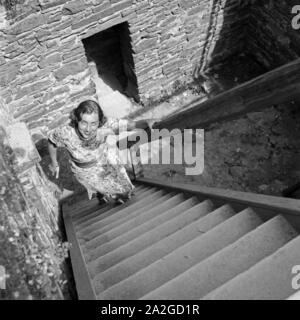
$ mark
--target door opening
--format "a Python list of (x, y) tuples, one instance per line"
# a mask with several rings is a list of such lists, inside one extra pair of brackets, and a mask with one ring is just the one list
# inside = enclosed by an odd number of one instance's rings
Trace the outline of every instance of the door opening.
[(92, 77), (95, 84), (99, 101), (104, 110), (111, 115), (121, 117), (130, 111), (130, 102), (139, 102), (137, 82), (136, 76), (134, 70), (134, 66), (128, 23), (124, 22), (102, 31), (94, 35), (82, 40), (84, 45)]

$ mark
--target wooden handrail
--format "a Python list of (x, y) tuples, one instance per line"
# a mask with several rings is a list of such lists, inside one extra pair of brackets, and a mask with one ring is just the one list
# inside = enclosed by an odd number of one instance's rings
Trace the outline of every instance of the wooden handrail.
[(252, 206), (279, 212), (282, 213), (286, 213), (299, 216), (300, 218), (300, 200), (279, 197), (245, 192), (235, 191), (226, 189), (214, 188), (203, 186), (194, 185), (181, 183), (171, 183), (155, 180), (144, 178), (138, 178), (135, 182), (153, 186), (163, 188), (180, 192), (187, 192), (193, 194), (207, 197), (212, 199), (216, 199), (223, 200), (226, 202), (233, 202), (248, 206)]
[(157, 124), (157, 129), (166, 128), (170, 130), (174, 128), (184, 129), (185, 128), (198, 128), (205, 129), (213, 123), (233, 119), (243, 114), (254, 111), (261, 110), (276, 104), (285, 102), (300, 98), (300, 58), (296, 60), (264, 74), (236, 87), (190, 108), (185, 111), (184, 110), (164, 119)]
[[(264, 74), (245, 83), (220, 94), (214, 97), (173, 115), (169, 116), (154, 124), (153, 129), (166, 129), (171, 130), (176, 128), (181, 129), (195, 129), (193, 128), (205, 129), (214, 123), (237, 118), (241, 115), (249, 112), (261, 110), (275, 104), (286, 102), (295, 99), (300, 98), (300, 58), (292, 62)], [(140, 135), (134, 132), (131, 136), (131, 141)], [(121, 147), (127, 138), (118, 140)]]
[(62, 208), (64, 222), (67, 235), (68, 241), (71, 245), (70, 252), (74, 276), (79, 301), (80, 300), (96, 300), (96, 294), (91, 283), (91, 280), (88, 273), (87, 268), (78, 240), (76, 236), (75, 229), (72, 220), (71, 210), (67, 203), (63, 203)]

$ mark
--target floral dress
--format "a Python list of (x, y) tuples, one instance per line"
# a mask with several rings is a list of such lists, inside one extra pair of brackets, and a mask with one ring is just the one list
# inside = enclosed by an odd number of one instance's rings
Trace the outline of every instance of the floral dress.
[(52, 143), (58, 147), (65, 147), (68, 151), (70, 155), (70, 159), (71, 169), (77, 179), (87, 190), (89, 199), (92, 199), (92, 194), (98, 192), (105, 196), (111, 197), (118, 194), (125, 194), (130, 195), (134, 188), (128, 176), (125, 168), (118, 155), (118, 149), (115, 143), (108, 143), (107, 139), (103, 139), (102, 131), (109, 128), (115, 132), (123, 126), (126, 126), (127, 120), (121, 119), (108, 118), (105, 124), (97, 130), (96, 143), (87, 146), (79, 136), (75, 128), (70, 125), (64, 125), (53, 130), (49, 133), (48, 138)]

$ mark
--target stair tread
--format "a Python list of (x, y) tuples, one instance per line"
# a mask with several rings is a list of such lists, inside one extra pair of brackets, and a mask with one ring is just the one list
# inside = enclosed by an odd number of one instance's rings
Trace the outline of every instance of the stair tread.
[(297, 235), (297, 233), (287, 221), (281, 216), (278, 216), (266, 222), (251, 232), (247, 234), (232, 244), (206, 259), (160, 287), (145, 296), (141, 299), (179, 299), (198, 299), (214, 289), (252, 266), (275, 251), (280, 247)]
[(122, 207), (128, 207), (134, 203), (141, 200), (143, 198), (143, 194), (135, 196), (134, 197), (123, 204), (121, 205), (114, 202), (112, 202), (105, 204), (101, 205), (101, 207), (90, 210), (85, 214), (80, 217), (77, 218), (79, 219), (74, 220), (75, 229), (80, 230), (84, 228), (89, 226), (91, 224), (100, 221), (105, 218), (119, 212), (121, 206)]
[[(101, 207), (101, 206), (97, 197), (94, 198), (90, 200), (86, 199), (87, 200), (82, 200), (71, 205), (69, 205), (70, 209), (72, 213), (72, 219), (75, 220), (80, 218), (90, 213), (91, 210), (97, 210), (97, 208)], [(141, 188), (135, 189), (135, 194), (139, 194), (146, 191), (147, 190), (149, 191), (155, 188), (147, 187), (143, 187), (145, 188)]]
[(170, 239), (173, 246), (183, 243), (196, 236), (199, 232), (197, 228), (192, 229), (194, 232), (185, 233), (177, 231), (179, 230), (186, 231), (185, 227), (197, 219), (197, 217), (200, 219), (206, 216), (212, 209), (212, 205), (210, 201), (205, 201), (184, 212), (180, 215), (149, 231), (130, 241), (124, 241), (123, 245), (119, 246), (114, 250), (92, 262), (93, 263), (88, 264), (88, 268), (92, 277), (96, 274), (97, 270), (101, 272), (107, 269), (125, 259), (136, 254), (138, 252), (143, 250), (148, 247), (152, 246), (156, 243)]
[(103, 215), (97, 215), (91, 219), (87, 219), (81, 226), (77, 224), (76, 229), (77, 231), (81, 229), (94, 223), (101, 223), (103, 226), (113, 222), (121, 218), (128, 213), (132, 212), (133, 210), (137, 210), (143, 208), (145, 204), (148, 204), (149, 202), (158, 200), (164, 195), (168, 194), (162, 190), (158, 190), (153, 193), (148, 195), (141, 195), (133, 198), (121, 205), (113, 207), (111, 210), (105, 211)]
[[(89, 252), (90, 256), (87, 261), (93, 260), (105, 255), (123, 245), (143, 234), (154, 229), (158, 226), (165, 222), (169, 223), (171, 219), (165, 220), (167, 221), (162, 221), (166, 215), (168, 216), (173, 215), (173, 209), (175, 208), (170, 208), (170, 211), (162, 215), (152, 219), (135, 228), (131, 229), (124, 233), (119, 235), (119, 236), (114, 238), (110, 241), (99, 246)], [(176, 219), (177, 216), (174, 215), (171, 220)]]
[(115, 221), (100, 228), (98, 223), (93, 224), (92, 226), (80, 233), (79, 231), (77, 234), (78, 238), (86, 241), (85, 246), (90, 247), (89, 244), (92, 240), (98, 237), (98, 243), (102, 243), (107, 242), (122, 234), (131, 229), (162, 213), (162, 211), (167, 210), (182, 202), (186, 198), (181, 194), (179, 194), (172, 196), (169, 194), (163, 196), (155, 201), (151, 202), (143, 208), (143, 212), (140, 210), (134, 210)]
[[(176, 206), (184, 201), (183, 195), (178, 195), (174, 197), (166, 200), (157, 204), (158, 205), (153, 204), (151, 210), (147, 210), (138, 217), (134, 217), (133, 219), (130, 219), (122, 224), (117, 226), (111, 230), (105, 233), (101, 233), (96, 237), (95, 237), (85, 244), (85, 249), (90, 250), (98, 249), (103, 246), (107, 243), (115, 242), (120, 237), (126, 237), (127, 233), (131, 233), (135, 231), (137, 236), (141, 232), (140, 230), (148, 231), (156, 226), (159, 221), (162, 222), (171, 216), (175, 217), (177, 211), (175, 210), (173, 214), (170, 211), (176, 208)], [(127, 237), (125, 241), (129, 241)], [(94, 234), (97, 235), (98, 231)], [(154, 213), (153, 215), (150, 213)]]
[(76, 229), (83, 228), (91, 223), (92, 223), (106, 219), (106, 218), (114, 215), (119, 213), (120, 209), (126, 208), (130, 206), (132, 206), (148, 197), (155, 196), (156, 193), (160, 191), (162, 192), (162, 190), (154, 189), (148, 191), (142, 192), (139, 194), (135, 195), (129, 200), (122, 205), (114, 205), (110, 207), (109, 209), (110, 205), (107, 205), (108, 209), (106, 211), (105, 209), (100, 211), (96, 210), (90, 212), (86, 215), (77, 218), (74, 222)]
[[(143, 195), (151, 194), (159, 190), (156, 188), (144, 188), (146, 189), (142, 189), (137, 192), (134, 193), (134, 196), (137, 197)], [(80, 215), (79, 213), (74, 216), (76, 217), (72, 218), (77, 221), (75, 222), (78, 222), (86, 216), (92, 213), (93, 212), (84, 213), (86, 212), (81, 210)], [(98, 198), (93, 198), (93, 199), (85, 201), (86, 207), (88, 207), (90, 203), (99, 203), (99, 202)], [(74, 209), (77, 210), (77, 207), (78, 206), (74, 205)], [(97, 211), (97, 208), (94, 210)]]
[[(109, 287), (121, 281), (157, 260), (166, 255), (176, 248), (178, 247), (174, 245), (174, 241), (170, 240), (168, 236), (160, 241), (140, 251), (139, 251), (118, 263), (112, 266), (112, 267), (101, 273), (96, 275), (94, 279), (95, 286), (99, 288), (98, 291), (103, 291)], [(188, 234), (189, 236), (188, 241), (192, 237), (193, 233), (191, 231), (191, 227)], [(133, 245), (129, 248), (133, 251)], [(144, 238), (148, 235), (141, 236)], [(179, 229), (181, 225), (177, 227)], [(184, 239), (182, 236), (182, 240)]]
[[(292, 279), (295, 275), (292, 274), (292, 268), (300, 262), (300, 236), (297, 236), (279, 249), (244, 272), (224, 284), (204, 297), (202, 299), (228, 299), (267, 300), (271, 299), (274, 300), (285, 299), (291, 296), (295, 291), (292, 286)], [(247, 287), (247, 291), (243, 289)]]
[[(262, 300), (275, 299), (300, 300), (300, 290), (296, 292), (297, 286), (294, 281), (297, 275), (293, 268), (300, 265), (300, 235), (295, 228), (299, 229), (298, 205), (285, 201), (286, 205), (282, 205), (282, 198), (259, 196), (243, 193), (207, 188), (194, 188), (190, 186), (161, 184), (141, 178), (135, 185), (135, 195), (123, 204), (109, 203), (99, 203), (98, 198), (83, 201), (84, 194), (69, 199), (63, 209), (66, 226), (71, 225), (73, 234), (77, 244), (82, 265), (89, 280), (89, 285), (81, 284), (82, 290), (91, 289), (94, 298), (109, 300), (123, 299), (162, 300), (170, 299), (175, 300), (194, 299), (209, 300)], [(239, 210), (237, 214), (232, 208)], [(255, 209), (246, 208), (250, 205)]]
[[(232, 216), (201, 235), (174, 250), (160, 259), (151, 264), (117, 285), (103, 293), (103, 296), (108, 299), (113, 296), (122, 299), (136, 299), (156, 288), (203, 260), (217, 251), (221, 250), (227, 245), (235, 241), (248, 232), (260, 225), (262, 221), (253, 210), (248, 209)], [(98, 289), (95, 285), (95, 292), (98, 293)], [(212, 215), (218, 213), (217, 209)]]
[(286, 300), (300, 300), (300, 290), (297, 291), (288, 297)]

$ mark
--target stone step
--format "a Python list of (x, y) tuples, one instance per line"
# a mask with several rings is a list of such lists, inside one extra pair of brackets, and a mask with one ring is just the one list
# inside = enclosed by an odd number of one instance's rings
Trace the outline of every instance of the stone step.
[(296, 276), (292, 272), (293, 267), (300, 264), (300, 235), (295, 238), (275, 252), (246, 271), (240, 274), (220, 287), (206, 295), (203, 299), (240, 300), (282, 300), (288, 298), (297, 300), (300, 299), (300, 294), (298, 293), (291, 297), (291, 296), (295, 291), (292, 285), (292, 279)]
[[(78, 235), (79, 241), (82, 244), (83, 250), (90, 250), (99, 249), (99, 246), (104, 246), (108, 242), (114, 239), (118, 236), (130, 230), (132, 225), (137, 224), (137, 225), (147, 221), (151, 217), (151, 213), (154, 215), (162, 212), (165, 210), (174, 207), (173, 203), (177, 204), (179, 202), (184, 200), (184, 197), (181, 195), (175, 195), (170, 193), (162, 196), (154, 201), (151, 202), (144, 206), (143, 210), (139, 209), (133, 211), (108, 224), (103, 225), (96, 224), (95, 229), (91, 229), (91, 232), (84, 235)], [(147, 211), (151, 211), (148, 218)]]
[(163, 285), (142, 297), (142, 299), (199, 299), (208, 293), (252, 266), (277, 250), (297, 235), (297, 233), (289, 223), (281, 216), (276, 217), (260, 226), (225, 248), (209, 257)]
[(117, 220), (122, 217), (126, 214), (131, 212), (134, 210), (142, 209), (142, 208), (150, 203), (159, 199), (164, 195), (168, 193), (163, 190), (156, 190), (153, 192), (139, 195), (124, 204), (119, 206), (115, 206), (115, 207), (109, 210), (104, 212), (104, 214), (100, 215), (90, 218), (88, 218), (76, 225), (76, 230), (80, 230), (80, 229), (90, 225), (97, 222), (101, 220), (103, 224), (103, 226)]
[[(133, 237), (132, 241), (124, 241), (123, 244), (118, 247), (113, 251), (98, 259), (89, 264), (88, 267), (91, 277), (109, 268), (123, 260), (132, 256), (148, 247), (153, 245), (158, 242), (163, 243), (164, 238), (169, 238), (168, 244), (171, 248), (175, 248), (195, 237), (199, 234), (199, 230), (196, 227), (186, 230), (185, 226), (202, 217), (203, 219), (213, 208), (211, 201), (207, 200), (184, 212), (181, 215), (174, 218), (153, 229), (146, 232), (138, 237)], [(209, 226), (214, 222), (209, 218), (203, 221), (204, 227)], [(216, 217), (213, 221), (219, 222), (223, 218)], [(187, 232), (176, 232), (181, 229)], [(148, 256), (145, 253), (145, 258)]]
[[(87, 241), (98, 237), (99, 243), (104, 243), (109, 241), (145, 222), (146, 221), (151, 219), (182, 202), (186, 199), (183, 194), (179, 194), (171, 197), (171, 193), (162, 197), (156, 201), (148, 204), (143, 210), (136, 210), (109, 224), (104, 226), (101, 225), (101, 220), (100, 223), (95, 223), (89, 227), (77, 233), (78, 239), (82, 238)], [(89, 242), (85, 243), (86, 248), (90, 248)]]
[[(101, 297), (117, 299), (136, 299), (144, 295), (154, 289), (159, 287), (168, 281), (187, 270), (221, 249), (234, 242), (258, 226), (263, 222), (254, 211), (250, 209), (246, 209), (238, 214), (234, 215), (198, 237), (183, 245), (173, 251), (132, 276), (107, 290)], [(97, 285), (95, 285), (97, 294)]]

